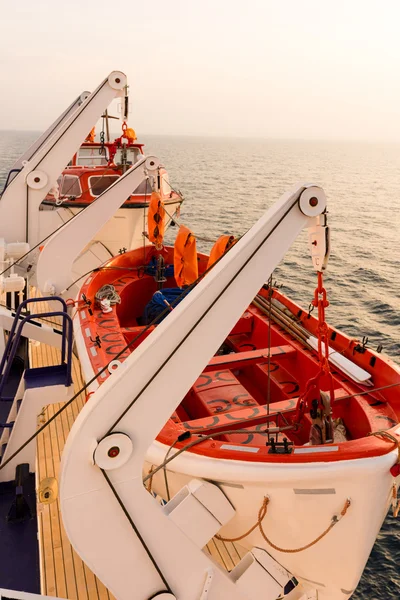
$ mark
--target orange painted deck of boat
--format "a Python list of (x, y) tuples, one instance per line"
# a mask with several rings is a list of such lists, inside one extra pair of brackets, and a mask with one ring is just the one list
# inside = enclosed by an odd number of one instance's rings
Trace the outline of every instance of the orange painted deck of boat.
[[(40, 552), (41, 594), (76, 600), (110, 600), (114, 597), (85, 564), (71, 546), (63, 526), (58, 497), (55, 502), (48, 504), (38, 503), (38, 533)], [(83, 392), (37, 437), (37, 486), (46, 478), (58, 478), (61, 456), (70, 428), (84, 404), (85, 398)], [(228, 570), (232, 569), (247, 552), (237, 544), (225, 543), (213, 538), (205, 549), (215, 560)], [(61, 354), (54, 348), (42, 344), (37, 346), (32, 344), (30, 350), (31, 366), (36, 367), (47, 365), (59, 364)], [(61, 408), (61, 403), (45, 407), (38, 419), (38, 424), (42, 425)], [(83, 385), (79, 362), (74, 356), (73, 369), (74, 392), (79, 391)]]

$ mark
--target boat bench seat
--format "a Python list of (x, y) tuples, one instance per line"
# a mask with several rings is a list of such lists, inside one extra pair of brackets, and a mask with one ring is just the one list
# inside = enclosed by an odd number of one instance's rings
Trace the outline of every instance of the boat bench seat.
[[(255, 446), (265, 446), (269, 436), (265, 433), (266, 427), (273, 428), (283, 423), (278, 415), (292, 413), (296, 410), (299, 397), (295, 397), (271, 403), (269, 410), (266, 405), (256, 404), (257, 410), (253, 409), (251, 405), (234, 408), (234, 416), (229, 414), (233, 409), (219, 411), (220, 417), (215, 423), (216, 413), (209, 413), (205, 416), (191, 417), (186, 420), (184, 413), (179, 420), (188, 431), (216, 428), (220, 431), (239, 428), (247, 429), (246, 433), (233, 433), (225, 434), (223, 438), (225, 441), (233, 444)], [(342, 416), (339, 405), (348, 403), (348, 390), (340, 387), (335, 389), (334, 409), (336, 416)], [(302, 417), (302, 428), (307, 438), (312, 421), (308, 410)], [(280, 442), (290, 435), (282, 433), (272, 435)], [(203, 373), (203, 381), (199, 377), (198, 384), (207, 384)], [(191, 408), (195, 403), (192, 395), (191, 400)], [(182, 404), (177, 410), (182, 410)], [(246, 424), (246, 418), (251, 424)]]
[[(239, 369), (241, 368), (255, 365), (267, 360), (269, 352), (267, 347), (248, 351), (231, 353), (226, 355), (214, 356), (205, 369), (205, 372), (212, 371), (219, 367), (220, 368)], [(270, 356), (274, 358), (296, 354), (296, 349), (290, 345), (283, 345), (270, 348)]]
[(210, 371), (206, 373), (202, 373), (191, 389), (183, 402), (183, 406), (192, 419), (196, 419), (235, 411), (247, 407), (258, 406), (257, 402), (237, 379), (230, 369), (224, 369)]

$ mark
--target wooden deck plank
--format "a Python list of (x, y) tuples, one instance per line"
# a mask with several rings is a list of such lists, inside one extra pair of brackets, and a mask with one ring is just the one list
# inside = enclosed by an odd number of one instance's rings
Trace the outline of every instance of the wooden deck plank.
[[(51, 513), (53, 536), (54, 560), (55, 558), (57, 581), (57, 596), (62, 597), (67, 596), (67, 591), (66, 574), (62, 542), (61, 523), (58, 500), (51, 504)], [(58, 474), (60, 458), (57, 437), (56, 422), (54, 421), (48, 426), (50, 441), (50, 448), (52, 460), (52, 477), (58, 478)], [(48, 416), (51, 417), (55, 414), (55, 405), (48, 406)], [(61, 569), (58, 565), (62, 565)]]
[(227, 570), (230, 571), (233, 567), (229, 560), (227, 562), (225, 553), (221, 551), (221, 542), (214, 537), (207, 545), (207, 550), (215, 560)]
[[(44, 593), (51, 596), (57, 596), (56, 567), (54, 557), (52, 523), (50, 505), (40, 505), (42, 521), (42, 530), (43, 534), (42, 541), (42, 552), (44, 559), (44, 569), (46, 573), (46, 589)], [(49, 461), (47, 456), (48, 450), (48, 440), (48, 429), (45, 429), (43, 433), (37, 439), (41, 438), (41, 443), (37, 448), (38, 456), (41, 449), (44, 455), (39, 458), (39, 468), (43, 463), (43, 477), (40, 473), (40, 480), (49, 477)], [(45, 414), (47, 421), (47, 410)]]
[[(41, 562), (40, 568), (41, 574), (41, 593), (44, 595), (55, 595), (55, 583), (54, 564), (52, 550), (50, 546), (45, 544), (44, 540), (47, 540), (51, 533), (49, 515), (44, 513), (49, 513), (49, 509), (48, 505), (39, 504), (37, 513), (38, 515), (38, 534), (40, 546)], [(44, 438), (42, 435), (37, 437), (37, 469), (42, 479), (47, 477), (46, 461), (44, 443)], [(45, 421), (45, 416), (43, 413), (43, 418), (38, 418), (39, 426)]]
[[(64, 569), (66, 578), (67, 596), (70, 600), (77, 600), (78, 596), (73, 555), (71, 545), (64, 529), (62, 522), (59, 500), (57, 498), (57, 505), (59, 513), (61, 540), (63, 551)], [(65, 432), (63, 421), (66, 416), (64, 412), (54, 421), (57, 433), (58, 455), (57, 480), (59, 480), (59, 464), (68, 432), (68, 428)], [(54, 411), (59, 411), (60, 405), (54, 405)]]

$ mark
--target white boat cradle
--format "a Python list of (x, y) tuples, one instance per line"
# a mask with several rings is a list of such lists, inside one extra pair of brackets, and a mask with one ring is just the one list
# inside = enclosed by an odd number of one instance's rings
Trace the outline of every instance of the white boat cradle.
[[(338, 463), (324, 461), (324, 453), (338, 451), (336, 445), (296, 448), (297, 453), (321, 453), (321, 462), (291, 464), (246, 462), (215, 459), (183, 452), (174, 458), (169, 482), (175, 495), (164, 506), (143, 486), (143, 466), (163, 465), (168, 448), (154, 439), (303, 228), (308, 227), (314, 266), (319, 272), (325, 268), (329, 250), (325, 194), (319, 186), (304, 183), (287, 192), (230, 250), (123, 363), (119, 364), (101, 386), (91, 386), (93, 393), (73, 425), (62, 455), (59, 495), (64, 528), (76, 552), (118, 600), (279, 600), (344, 600), (352, 595), (391, 502), (394, 479), (389, 470), (398, 460), (397, 449), (380, 456)], [(26, 237), (31, 247), (41, 243), (37, 212), (42, 198), (90, 127), (85, 116), (93, 122), (103, 111), (105, 102), (120, 94), (127, 84), (124, 74), (115, 71), (77, 109), (78, 99), (28, 153), (28, 164), (13, 178), (0, 202), (0, 234), (4, 239), (3, 269), (14, 268), (10, 243)], [(53, 234), (42, 249), (35, 269), (38, 286), (45, 295), (65, 295), (76, 274), (76, 259), (124, 202), (127, 193), (146, 177), (153, 179), (160, 164), (156, 157), (146, 157), (137, 162), (91, 205)], [(0, 481), (11, 481), (20, 462), (29, 463), (30, 471), (35, 471), (35, 418), (42, 406), (72, 398), (70, 373), (55, 369), (51, 383), (29, 386), (29, 372), (17, 391), (9, 418), (15, 424), (4, 432), (1, 443), (7, 445), (0, 468)], [(231, 537), (242, 533), (253, 520), (268, 497), (268, 533), (285, 548), (307, 545), (307, 552), (282, 552), (265, 545), (257, 529), (246, 538), (248, 552), (230, 573), (223, 569), (202, 549), (215, 534)], [(25, 336), (62, 348), (63, 354), (71, 354), (72, 334), (62, 336), (49, 326), (37, 327), (34, 314), (23, 324)], [(339, 365), (365, 385), (369, 378), (349, 361)], [(48, 597), (1, 589), (0, 596), (22, 600)], [(2, 328), (11, 329), (12, 311), (5, 309), (0, 315)], [(23, 329), (11, 330), (6, 358)], [(2, 289), (20, 293), (22, 284), (4, 281)], [(60, 297), (61, 311), (65, 330), (72, 322)], [(316, 544), (306, 544), (330, 525), (329, 534)], [(78, 350), (84, 332), (74, 323)], [(89, 364), (81, 363), (87, 379), (95, 375)], [(244, 452), (258, 452), (254, 447), (237, 446)], [(156, 492), (160, 474), (155, 474), (153, 488)], [(72, 356), (62, 361), (68, 371)], [(20, 246), (17, 260), (26, 253)], [(20, 266), (17, 273), (27, 275)]]

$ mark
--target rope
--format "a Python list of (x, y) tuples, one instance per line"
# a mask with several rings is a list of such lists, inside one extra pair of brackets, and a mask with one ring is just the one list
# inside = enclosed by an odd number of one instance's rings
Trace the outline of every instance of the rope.
[[(101, 265), (90, 270), (79, 277), (75, 280), (67, 287), (62, 291), (60, 295), (62, 295), (68, 291), (79, 281), (89, 275), (89, 274), (97, 272), (101, 270), (121, 270), (136, 271), (140, 271), (141, 267), (132, 267), (110, 266), (104, 266), (110, 259), (106, 259)], [(109, 251), (104, 245), (102, 246), (107, 249), (105, 250)], [(110, 252), (111, 258), (112, 256)]]
[(239, 541), (250, 534), (258, 527), (263, 538), (267, 543), (270, 546), (277, 551), (284, 553), (297, 553), (305, 550), (315, 545), (329, 533), (333, 528), (346, 514), (351, 504), (351, 500), (348, 497), (339, 515), (335, 515), (332, 517), (330, 525), (318, 536), (314, 540), (303, 546), (298, 548), (290, 549), (280, 547), (275, 544), (268, 538), (263, 529), (262, 522), (267, 513), (268, 505), (270, 501), (269, 497), (265, 496), (258, 514), (258, 518), (257, 521), (247, 532), (240, 536), (235, 538), (226, 538), (219, 535), (214, 536), (219, 540), (226, 542), (234, 542)]
[(397, 462), (400, 463), (400, 440), (399, 440), (393, 435), (387, 431), (385, 430), (379, 430), (381, 431), (371, 432), (367, 435), (372, 436), (381, 437), (385, 439), (394, 443), (397, 449), (398, 453), (398, 458)]
[[(397, 446), (398, 455), (397, 464), (400, 464), (400, 440), (386, 430), (380, 430), (382, 431), (372, 432), (369, 434), (377, 437), (381, 437), (385, 439), (390, 442), (392, 442)], [(398, 500), (397, 495), (398, 489), (396, 483), (393, 483), (392, 490), (392, 513), (394, 518), (398, 518), (397, 517), (400, 511), (400, 503)]]
[(394, 518), (398, 518), (397, 517), (400, 511), (400, 503), (397, 498), (397, 487), (395, 483), (393, 483), (392, 490), (392, 513)]
[[(354, 397), (362, 396), (366, 395), (370, 395), (373, 393), (391, 388), (398, 386), (400, 386), (400, 382), (395, 382), (397, 383), (390, 384), (376, 388), (374, 388), (371, 390), (367, 390), (363, 392), (358, 392), (344, 396), (340, 397), (340, 401), (350, 399)], [(375, 433), (371, 433), (368, 435), (372, 435)]]
[(267, 367), (268, 371), (267, 386), (267, 416), (268, 418), (270, 413), (271, 391), (271, 335), (272, 323), (271, 319), (272, 301), (272, 272), (268, 280), (268, 343), (268, 350)]
[[(159, 471), (165, 468), (165, 466), (184, 452), (197, 445), (203, 442), (222, 435), (237, 434), (248, 434), (252, 432), (247, 429), (238, 429), (224, 430), (220, 432), (214, 432), (204, 436), (204, 431), (208, 430), (197, 430), (189, 433), (201, 436), (197, 439), (193, 440), (178, 450), (172, 456), (165, 458), (163, 462), (146, 475), (143, 479), (144, 484)], [(289, 430), (294, 428), (294, 426), (286, 426), (288, 427), (276, 428), (271, 428), (255, 433), (277, 433)], [(180, 435), (173, 443), (170, 448), (171, 450), (179, 440)]]
[(235, 538), (229, 538), (223, 537), (218, 534), (214, 536), (219, 540), (225, 542), (237, 542), (243, 539), (253, 532), (256, 528), (261, 526), (261, 523), (267, 513), (267, 509), (269, 502), (269, 497), (265, 496), (262, 504), (260, 509), (258, 513), (258, 517), (256, 523), (247, 531), (241, 535)]
[[(168, 478), (166, 466), (164, 463), (163, 474), (164, 472), (164, 480), (166, 491), (167, 496), (167, 500), (170, 501), (171, 498), (170, 493), (168, 481)], [(169, 448), (165, 456), (164, 461), (164, 462), (169, 459), (168, 458), (170, 454), (178, 440), (175, 440), (175, 441)], [(151, 481), (152, 483), (153, 473), (152, 476), (149, 481)], [(152, 465), (152, 470), (154, 467), (154, 465)]]
[(145, 486), (148, 492), (152, 493), (153, 474), (154, 463), (150, 468), (148, 472), (148, 475), (150, 475), (147, 485)]
[[(195, 233), (194, 234), (197, 240), (206, 242), (211, 243), (215, 243), (215, 239), (212, 239), (207, 237), (201, 236)], [(175, 222), (178, 226), (179, 227), (181, 227), (182, 223), (174, 216), (170, 216), (172, 215), (166, 210), (164, 205), (165, 214), (169, 217), (171, 221)]]
[(100, 303), (101, 301), (105, 299), (109, 300), (110, 304), (117, 304), (121, 303), (121, 297), (117, 292), (114, 286), (109, 284), (105, 284), (97, 291), (95, 295), (95, 299)]

